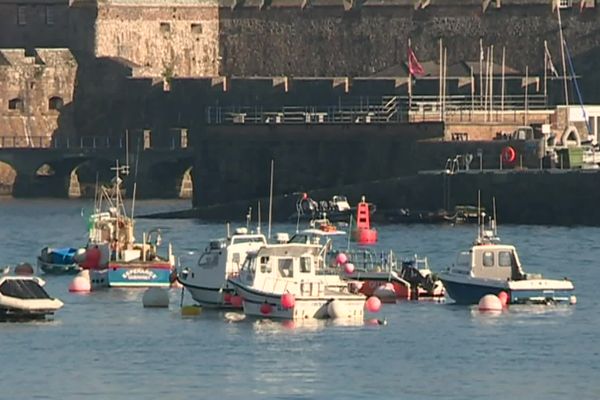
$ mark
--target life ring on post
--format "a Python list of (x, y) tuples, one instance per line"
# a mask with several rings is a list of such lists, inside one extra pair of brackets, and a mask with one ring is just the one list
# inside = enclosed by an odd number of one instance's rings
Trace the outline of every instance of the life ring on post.
[(516, 159), (516, 152), (514, 148), (510, 146), (507, 146), (503, 148), (501, 153), (502, 161), (509, 164), (514, 162)]

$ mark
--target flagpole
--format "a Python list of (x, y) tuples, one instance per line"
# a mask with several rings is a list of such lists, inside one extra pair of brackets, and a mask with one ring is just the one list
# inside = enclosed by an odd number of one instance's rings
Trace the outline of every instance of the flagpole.
[(547, 42), (548, 41), (544, 40), (544, 95), (545, 103), (547, 103), (547, 79), (548, 61), (547, 52), (548, 54), (547, 46)]
[(525, 125), (528, 125), (528, 88), (529, 84), (528, 77), (529, 79), (528, 72), (528, 64), (526, 67), (525, 92)]
[(480, 38), (480, 47), (479, 66), (480, 86), (480, 107), (483, 106), (483, 63), (484, 55), (482, 42), (482, 38)]
[(443, 120), (442, 105), (442, 100), (443, 82), (442, 84), (443, 78), (443, 54), (442, 56), (443, 51), (443, 47), (442, 38), (440, 38), (439, 41), (439, 104), (440, 120)]
[(489, 80), (489, 63), (490, 49), (489, 46), (486, 50), (486, 65), (485, 82), (485, 86), (484, 107), (484, 119), (487, 123), (488, 109), (488, 102)]
[(443, 105), (442, 110), (443, 108), (443, 115), (445, 119), (446, 102), (447, 84), (447, 48), (444, 48), (444, 58), (443, 79)]
[(559, 28), (560, 45), (563, 71), (564, 92), (565, 96), (565, 105), (567, 106), (569, 105), (567, 77), (565, 56), (564, 49), (564, 40), (563, 35), (561, 18), (560, 9), (560, 4), (557, 4), (557, 9)]
[(493, 73), (494, 65), (494, 59), (493, 55), (494, 47), (495, 46), (491, 45), (490, 56), (490, 103), (489, 107), (490, 117), (490, 121), (494, 120), (493, 119), (493, 87), (494, 71)]
[(471, 120), (474, 111), (475, 97), (475, 81), (472, 64), (470, 67), (471, 79)]
[[(408, 63), (408, 88), (409, 104), (408, 108), (409, 113), (409, 117), (412, 107), (412, 75), (410, 65), (410, 56), (409, 54)], [(408, 50), (407, 55), (411, 50), (411, 40), (409, 36), (408, 41)]]
[(505, 86), (505, 46), (503, 46), (502, 53), (502, 74), (501, 103), (502, 119), (504, 119), (504, 106)]

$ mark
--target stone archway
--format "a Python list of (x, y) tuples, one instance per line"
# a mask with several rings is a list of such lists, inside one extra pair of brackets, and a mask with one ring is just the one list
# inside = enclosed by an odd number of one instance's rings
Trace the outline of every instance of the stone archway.
[(17, 172), (15, 168), (11, 165), (3, 161), (0, 161), (0, 195), (12, 195), (13, 191), (14, 184), (17, 176)]
[(179, 184), (179, 198), (186, 199), (191, 199), (193, 196), (193, 189), (194, 185), (192, 176), (193, 166), (191, 166), (184, 171)]

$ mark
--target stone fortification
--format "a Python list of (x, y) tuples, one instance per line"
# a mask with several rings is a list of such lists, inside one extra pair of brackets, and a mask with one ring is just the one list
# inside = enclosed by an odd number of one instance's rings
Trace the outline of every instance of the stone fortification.
[(9, 146), (13, 145), (16, 136), (20, 145), (31, 146), (47, 145), (59, 123), (66, 127), (71, 126), (71, 122), (66, 114), (60, 114), (64, 107), (72, 101), (77, 67), (77, 63), (68, 49), (36, 49), (29, 55), (22, 49), (0, 49), (0, 140), (2, 145)]

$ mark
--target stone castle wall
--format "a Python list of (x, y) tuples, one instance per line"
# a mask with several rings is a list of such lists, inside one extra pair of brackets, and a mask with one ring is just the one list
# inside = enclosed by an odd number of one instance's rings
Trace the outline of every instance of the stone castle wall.
[(96, 44), (94, 53), (96, 57), (117, 57), (128, 61), (141, 68), (136, 68), (136, 75), (162, 76), (169, 78), (175, 76), (218, 76), (218, 53), (219, 27), (218, 8), (209, 6), (192, 7), (187, 5), (161, 6), (125, 5), (100, 5), (95, 26)]
[(60, 123), (66, 126), (73, 125), (65, 115), (61, 115), (61, 111), (72, 101), (74, 92), (77, 63), (68, 49), (35, 49), (32, 55), (27, 55), (23, 49), (0, 49), (0, 139), (5, 146), (10, 146), (14, 141), (16, 136), (20, 145), (35, 146), (42, 144), (48, 144), (54, 132)]

